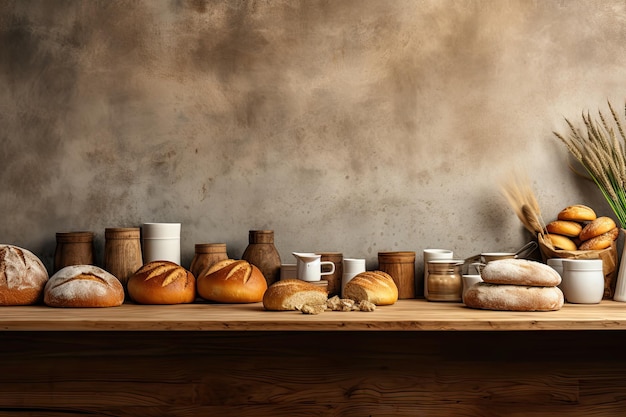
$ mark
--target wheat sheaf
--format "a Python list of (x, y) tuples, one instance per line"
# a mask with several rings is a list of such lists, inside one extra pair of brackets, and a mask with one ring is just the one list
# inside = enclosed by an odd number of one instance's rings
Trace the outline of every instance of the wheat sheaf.
[(534, 235), (539, 234), (544, 234), (545, 228), (545, 224), (542, 218), (539, 204), (527, 177), (517, 172), (513, 172), (509, 177), (502, 185), (502, 191), (508, 202), (525, 228)]

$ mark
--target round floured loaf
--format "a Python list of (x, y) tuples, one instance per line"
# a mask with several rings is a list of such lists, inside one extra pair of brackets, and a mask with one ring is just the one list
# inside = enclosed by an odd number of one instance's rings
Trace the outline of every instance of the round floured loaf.
[(153, 261), (144, 265), (131, 276), (127, 283), (128, 293), (132, 300), (141, 304), (157, 304), (164, 305), (173, 304), (190, 303), (195, 300), (196, 292), (196, 280), (192, 273), (181, 266), (175, 263), (168, 261)]
[(377, 305), (390, 305), (395, 303), (398, 299), (398, 289), (392, 277), (388, 274), (382, 271), (367, 271), (358, 274), (345, 285), (342, 296), (359, 302), (365, 300)]
[(480, 274), (484, 282), (494, 284), (502, 284), (526, 286), (531, 286), (550, 287), (559, 285), (561, 282), (561, 277), (557, 271), (545, 264), (534, 261), (522, 259), (503, 259), (489, 262), (482, 270)]
[(41, 301), (43, 293), (44, 287), (49, 278), (47, 270), (39, 258), (31, 252), (25, 249), (12, 245), (0, 245), (0, 305), (6, 306), (13, 305), (30, 305)]
[(71, 265), (63, 268), (55, 273), (48, 281), (44, 289), (44, 304), (53, 307), (112, 307), (121, 305), (124, 300), (124, 288), (118, 279), (108, 272), (96, 266), (90, 265)]
[(227, 259), (218, 262), (206, 270), (201, 273), (197, 280), (197, 289), (199, 296), (206, 300), (224, 303), (252, 303), (262, 301), (264, 293), (267, 289), (267, 282), (261, 271), (254, 265), (244, 260)]
[(301, 310), (305, 306), (325, 306), (328, 295), (327, 291), (316, 285), (297, 279), (286, 279), (274, 283), (268, 288), (263, 297), (263, 304), (265, 309), (275, 311)]
[(563, 306), (564, 298), (562, 291), (557, 287), (545, 287), (491, 284), (482, 282), (479, 282), (470, 287), (466, 292), (463, 300), (466, 306), (471, 308), (482, 309), (508, 311), (553, 311), (558, 310)]

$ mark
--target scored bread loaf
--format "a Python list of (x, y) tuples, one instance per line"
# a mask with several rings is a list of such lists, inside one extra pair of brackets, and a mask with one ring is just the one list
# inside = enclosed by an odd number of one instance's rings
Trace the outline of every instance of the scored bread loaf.
[(505, 284), (527, 286), (540, 286), (545, 287), (556, 286), (561, 283), (561, 277), (557, 271), (548, 265), (535, 261), (523, 259), (503, 259), (489, 262), (481, 271), (480, 275), (484, 282), (494, 284)]
[(465, 293), (463, 300), (467, 307), (479, 309), (510, 311), (551, 311), (558, 310), (564, 305), (564, 295), (558, 287), (545, 287), (491, 284), (484, 282), (480, 282), (471, 286)]
[(263, 297), (263, 305), (266, 310), (277, 311), (300, 310), (305, 306), (325, 306), (328, 295), (327, 291), (316, 285), (297, 279), (286, 279), (275, 282), (268, 288)]
[(254, 265), (244, 260), (227, 259), (218, 262), (203, 272), (197, 280), (197, 289), (199, 296), (206, 300), (224, 303), (247, 303), (262, 302), (264, 293), (267, 289), (267, 282), (261, 271)]
[(345, 286), (343, 292), (343, 297), (351, 299), (359, 302), (365, 300), (377, 305), (390, 305), (395, 303), (398, 299), (398, 290), (396, 285), (391, 276), (385, 272), (376, 270), (377, 271), (368, 271), (360, 273), (350, 280)]
[(4, 244), (0, 246), (0, 306), (19, 305), (30, 305), (42, 301), (43, 291), (46, 283), (49, 277), (47, 270), (39, 258), (28, 250), (14, 245)]
[(112, 307), (121, 305), (124, 300), (124, 288), (118, 279), (108, 272), (96, 266), (90, 265), (71, 265), (63, 268), (55, 273), (48, 281), (44, 289), (44, 304), (53, 307)]
[(129, 278), (127, 284), (128, 293), (131, 299), (137, 303), (144, 304), (173, 304), (190, 303), (194, 301), (196, 294), (196, 280), (192, 273), (181, 266), (175, 263), (168, 261), (153, 261), (144, 265), (132, 275)]

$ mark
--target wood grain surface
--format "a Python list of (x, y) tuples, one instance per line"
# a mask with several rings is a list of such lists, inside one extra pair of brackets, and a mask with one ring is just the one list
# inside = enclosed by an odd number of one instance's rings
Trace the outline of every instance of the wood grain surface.
[(0, 330), (53, 330), (57, 331), (106, 330), (135, 330), (146, 331), (155, 330), (206, 331), (225, 330), (320, 331), (343, 330), (382, 330), (386, 331), (405, 330), (499, 330), (506, 331), (529, 330), (626, 330), (626, 304), (608, 300), (596, 305), (566, 304), (561, 310), (552, 312), (517, 312), (478, 310), (470, 309), (459, 303), (430, 302), (423, 300), (399, 300), (395, 305), (380, 307), (374, 312), (326, 312), (319, 315), (306, 315), (296, 311), (286, 312), (265, 312), (261, 303), (231, 305), (203, 303), (167, 306), (137, 305), (128, 303), (119, 307), (96, 309), (58, 309), (42, 306), (4, 307), (0, 309)]
[(327, 331), (306, 332), (223, 331), (207, 332), (122, 331), (102, 332), (26, 332), (0, 332), (0, 416), (243, 416), (558, 416), (620, 416), (626, 406), (626, 362), (624, 352), (626, 331), (413, 332)]

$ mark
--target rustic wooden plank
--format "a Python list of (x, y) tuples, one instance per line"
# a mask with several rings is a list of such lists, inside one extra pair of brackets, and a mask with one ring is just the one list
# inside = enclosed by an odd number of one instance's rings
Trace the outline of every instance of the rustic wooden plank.
[(260, 303), (229, 305), (203, 303), (169, 306), (145, 306), (128, 303), (119, 307), (99, 309), (57, 309), (41, 306), (6, 307), (0, 309), (0, 330), (75, 331), (87, 330), (96, 331), (124, 330), (131, 331), (214, 331), (218, 330), (303, 331), (353, 330), (358, 331), (425, 331), (455, 330), (482, 331), (553, 330), (626, 330), (626, 304), (607, 300), (597, 305), (566, 304), (561, 310), (553, 312), (506, 312), (469, 309), (460, 303), (436, 303), (423, 300), (399, 300), (395, 305), (382, 307), (373, 312), (328, 312), (318, 315), (305, 315), (298, 312), (266, 312)]

